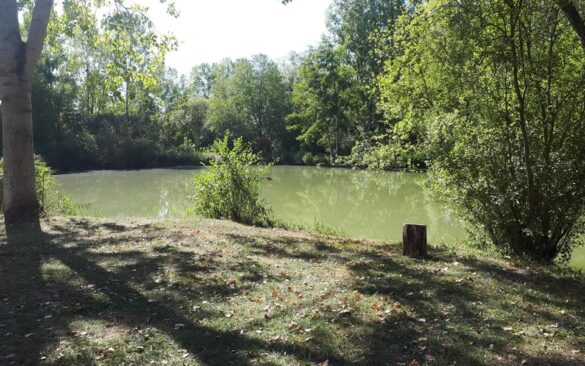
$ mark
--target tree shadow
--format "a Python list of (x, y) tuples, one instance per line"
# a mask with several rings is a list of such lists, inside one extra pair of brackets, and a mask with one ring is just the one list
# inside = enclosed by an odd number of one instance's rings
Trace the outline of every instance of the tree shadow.
[[(347, 286), (364, 295), (386, 297), (397, 300), (404, 307), (414, 311), (406, 317), (384, 321), (373, 321), (367, 324), (359, 324), (354, 318), (349, 326), (356, 329), (355, 341), (364, 352), (359, 365), (384, 365), (390, 360), (407, 363), (413, 359), (428, 363), (427, 355), (435, 355), (431, 359), (441, 364), (455, 361), (459, 364), (490, 364), (485, 357), (487, 352), (495, 353), (499, 364), (519, 363), (522, 359), (529, 365), (579, 365), (582, 361), (567, 354), (544, 349), (539, 352), (528, 354), (510, 343), (510, 338), (522, 344), (523, 330), (511, 336), (510, 325), (516, 325), (491, 313), (511, 311), (518, 317), (517, 322), (525, 327), (546, 325), (555, 328), (575, 329), (582, 335), (572, 343), (575, 351), (584, 349), (585, 329), (582, 322), (585, 317), (585, 281), (581, 277), (561, 276), (547, 268), (517, 266), (506, 267), (484, 258), (454, 256), (450, 250), (438, 247), (431, 249), (429, 259), (423, 261), (401, 257), (398, 245), (375, 245), (348, 243), (349, 247), (343, 248), (338, 239), (302, 240), (293, 237), (273, 239), (261, 236), (251, 240), (245, 236), (229, 235), (235, 243), (252, 247), (258, 254), (313, 261), (336, 261), (351, 270), (353, 280)], [(463, 267), (469, 278), (456, 278), (442, 273), (441, 266), (454, 264)], [(495, 292), (483, 291), (490, 283), (475, 284), (475, 278), (485, 278), (497, 284)], [(540, 329), (544, 337), (555, 331)], [(501, 300), (507, 297), (516, 298), (515, 302)], [(512, 288), (515, 293), (505, 293)], [(559, 309), (555, 313), (550, 308)]]
[[(100, 319), (114, 316), (116, 321), (130, 328), (147, 326), (154, 327), (168, 335), (205, 365), (250, 365), (250, 360), (233, 350), (251, 350), (268, 348), (266, 344), (242, 336), (236, 332), (220, 331), (198, 324), (174, 310), (171, 303), (145, 297), (141, 292), (128, 284), (128, 279), (141, 279), (140, 283), (149, 286), (148, 278), (160, 268), (160, 260), (176, 260), (184, 256), (177, 256), (174, 250), (162, 249), (156, 259), (147, 258), (138, 252), (119, 254), (126, 259), (133, 258), (137, 265), (120, 268), (116, 271), (107, 270), (97, 263), (108, 257), (101, 254), (92, 253), (91, 248), (109, 243), (106, 237), (101, 244), (78, 235), (85, 229), (124, 231), (119, 227), (101, 225), (89, 227), (77, 221), (76, 230), (72, 231), (64, 227), (56, 227), (59, 234), (26, 233), (25, 238), (10, 236), (5, 245), (0, 246), (0, 267), (3, 281), (0, 303), (0, 331), (2, 335), (0, 350), (0, 364), (30, 365), (39, 364), (44, 360), (43, 351), (56, 342), (59, 335), (71, 334), (70, 321), (76, 317)], [(63, 281), (46, 281), (40, 268), (50, 259), (59, 260), (89, 286), (76, 286)], [(217, 295), (226, 287), (221, 285), (221, 291), (219, 287), (199, 287), (187, 296), (204, 298)], [(188, 260), (179, 260), (178, 270), (196, 273), (214, 264), (212, 263), (194, 265)], [(77, 363), (91, 365), (96, 363), (94, 359), (76, 360)], [(107, 300), (95, 300), (95, 291), (105, 295)], [(201, 313), (204, 318), (215, 314)], [(149, 227), (140, 228), (148, 233)], [(77, 245), (71, 246), (74, 241)]]
[[(444, 249), (432, 249), (430, 261), (420, 261), (401, 258), (397, 246), (344, 242), (337, 239), (275, 235), (265, 230), (252, 237), (229, 232), (220, 235), (230, 243), (231, 257), (225, 259), (221, 251), (183, 250), (181, 245), (197, 249), (197, 235), (163, 232), (154, 224), (131, 226), (74, 219), (54, 223), (48, 233), (28, 233), (23, 237), (10, 234), (0, 250), (0, 364), (28, 365), (41, 364), (46, 351), (58, 345), (60, 339), (77, 331), (71, 324), (76, 319), (112, 319), (111, 323), (130, 329), (154, 328), (165, 334), (204, 365), (252, 365), (260, 352), (271, 352), (290, 355), (301, 363), (329, 361), (330, 365), (382, 365), (415, 360), (430, 362), (425, 356), (432, 354), (438, 364), (456, 361), (460, 364), (492, 364), (494, 358), (485, 359), (487, 353), (494, 353), (503, 358), (495, 364), (517, 363), (525, 359), (531, 364), (576, 365), (580, 362), (563, 353), (547, 352), (534, 355), (512, 347), (508, 323), (493, 313), (513, 306), (519, 324), (555, 324), (559, 327), (578, 328), (585, 317), (585, 282), (580, 278), (563, 277), (533, 268), (503, 267), (487, 259), (468, 257), (455, 259)], [(255, 259), (272, 257), (291, 259), (313, 266), (333, 262), (351, 273), (345, 288), (372, 299), (384, 297), (400, 305), (394, 309), (404, 314), (387, 316), (383, 319), (366, 319), (355, 316), (340, 317), (338, 313), (321, 309), (319, 320), (348, 330), (354, 348), (361, 352), (350, 357), (332, 343), (326, 328), (314, 331), (311, 342), (280, 341), (268, 342), (234, 330), (222, 330), (201, 320), (224, 317), (224, 313), (212, 307), (201, 309), (195, 315), (176, 298), (192, 300), (195, 304), (207, 299), (225, 302), (237, 295), (246, 294), (263, 283), (281, 281)], [(225, 279), (201, 280), (215, 271), (240, 274), (237, 286), (226, 286)], [(189, 284), (166, 281), (161, 271), (171, 271), (178, 276), (193, 279)], [(496, 284), (503, 283), (517, 293), (500, 293), (504, 287), (494, 286), (493, 292), (486, 291), (488, 284), (478, 278), (488, 278)], [(55, 261), (71, 271), (71, 279), (59, 273), (51, 277), (50, 270)], [(445, 266), (455, 267), (454, 260), (466, 277), (461, 281), (441, 269)], [(78, 364), (97, 365), (96, 359), (83, 354), (74, 361)], [(584, 349), (583, 336), (574, 341), (574, 349)], [(297, 307), (315, 306), (313, 299), (308, 298)], [(501, 300), (502, 296), (522, 300), (515, 304)], [(149, 242), (149, 252), (142, 249), (143, 242)], [(523, 335), (511, 337), (520, 344)], [(247, 254), (238, 256), (238, 246)], [(59, 363), (66, 364), (72, 360), (63, 359)], [(552, 313), (551, 307), (562, 311)]]

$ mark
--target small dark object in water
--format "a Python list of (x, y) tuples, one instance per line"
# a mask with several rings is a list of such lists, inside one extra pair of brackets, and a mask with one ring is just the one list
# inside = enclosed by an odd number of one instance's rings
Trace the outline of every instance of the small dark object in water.
[(267, 175), (266, 179), (271, 181), (274, 179), (272, 177), (268, 176)]

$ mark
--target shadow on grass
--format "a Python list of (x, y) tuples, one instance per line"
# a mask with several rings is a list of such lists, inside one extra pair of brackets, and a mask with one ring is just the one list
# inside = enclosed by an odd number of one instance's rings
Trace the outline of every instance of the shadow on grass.
[[(394, 257), (398, 250), (392, 246), (356, 246), (356, 250), (347, 250), (327, 240), (298, 239), (293, 236), (245, 236), (227, 233), (223, 238), (250, 255), (224, 259), (221, 251), (194, 253), (169, 244), (156, 226), (147, 224), (131, 228), (118, 224), (71, 220), (63, 224), (54, 222), (49, 233), (29, 233), (9, 236), (0, 249), (0, 364), (31, 365), (44, 363), (45, 352), (74, 331), (70, 324), (76, 319), (112, 319), (113, 323), (129, 328), (154, 327), (171, 338), (203, 365), (253, 365), (258, 354), (268, 352), (290, 355), (300, 363), (329, 361), (330, 365), (385, 365), (417, 359), (424, 362), (434, 360), (441, 364), (454, 361), (463, 365), (519, 362), (526, 359), (532, 364), (575, 365), (580, 364), (565, 353), (555, 351), (527, 354), (510, 343), (522, 343), (522, 336), (512, 336), (504, 329), (514, 321), (524, 324), (556, 324), (560, 327), (574, 329), (579, 327), (585, 317), (585, 287), (583, 279), (557, 278), (548, 273), (514, 267), (504, 268), (486, 260), (463, 257), (458, 265), (474, 277), (461, 280), (435, 270), (454, 260), (441, 251), (434, 251), (432, 260), (424, 262)], [(319, 320), (346, 329), (357, 354), (347, 355), (345, 351), (334, 347), (327, 331), (319, 330), (312, 335), (312, 341), (304, 343), (263, 341), (234, 330), (220, 330), (197, 320), (224, 316), (212, 308), (199, 312), (196, 320), (181, 300), (197, 301), (212, 299), (220, 302), (248, 291), (268, 280), (277, 280), (256, 258), (274, 257), (291, 259), (314, 265), (324, 262), (333, 262), (349, 270), (352, 279), (344, 286), (365, 296), (391, 298), (408, 311), (406, 316), (367, 320), (351, 316), (340, 318), (336, 313), (324, 312)], [(198, 281), (202, 277), (217, 272), (242, 272), (238, 288), (231, 288), (222, 281)], [(42, 268), (52, 261), (57, 261), (69, 269), (77, 281), (47, 277)], [(161, 282), (159, 276), (162, 269), (171, 269), (183, 277), (194, 279), (189, 285)], [(60, 359), (57, 364), (96, 365), (96, 358), (78, 354), (76, 359)], [(139, 249), (141, 241), (161, 241), (149, 252)], [(124, 251), (99, 252), (101, 247), (124, 245)], [(161, 296), (149, 297), (144, 291), (163, 287)], [(497, 311), (505, 312), (511, 306), (512, 318), (499, 317)], [(583, 336), (575, 340), (575, 349), (584, 349)], [(494, 352), (501, 361), (488, 355)], [(490, 286), (491, 282), (507, 286)], [(173, 240), (185, 239), (178, 235)]]
[[(273, 240), (258, 238), (252, 241), (247, 237), (230, 235), (235, 242), (251, 247), (259, 254), (315, 261), (335, 261), (351, 270), (353, 281), (347, 286), (361, 294), (373, 296), (383, 296), (398, 300), (403, 307), (413, 310), (413, 315), (389, 321), (360, 324), (354, 320), (346, 325), (353, 328), (356, 342), (360, 342), (359, 348), (363, 350), (363, 359), (356, 364), (384, 365), (393, 362), (417, 359), (422, 362), (445, 364), (453, 362), (466, 365), (521, 363), (531, 365), (581, 365), (583, 360), (574, 358), (574, 351), (581, 352), (585, 347), (585, 279), (581, 277), (561, 276), (542, 268), (507, 267), (489, 260), (466, 256), (457, 257), (447, 250), (434, 248), (429, 259), (425, 261), (407, 259), (400, 256), (398, 246), (371, 246), (346, 243), (345, 249), (320, 241), (304, 242), (292, 237)], [(573, 349), (560, 352), (547, 348), (546, 341), (558, 328), (567, 329), (579, 336), (569, 341)], [(541, 349), (534, 349), (529, 353), (519, 349), (525, 334), (524, 328), (537, 327), (543, 340)], [(446, 264), (464, 269), (462, 273), (450, 275), (443, 273), (442, 268)]]

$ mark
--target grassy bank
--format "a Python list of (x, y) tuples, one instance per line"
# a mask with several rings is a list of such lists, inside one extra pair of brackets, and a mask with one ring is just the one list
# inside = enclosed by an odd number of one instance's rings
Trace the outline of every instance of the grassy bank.
[(395, 365), (422, 364), (493, 365), (585, 365), (585, 278), (580, 275), (479, 256), (471, 251), (457, 253), (435, 246), (428, 261), (402, 258), (398, 245), (372, 242), (359, 242), (276, 229), (258, 229), (222, 221), (204, 220), (157, 222), (59, 218), (44, 224), (44, 234), (0, 240), (0, 364), (93, 365)]

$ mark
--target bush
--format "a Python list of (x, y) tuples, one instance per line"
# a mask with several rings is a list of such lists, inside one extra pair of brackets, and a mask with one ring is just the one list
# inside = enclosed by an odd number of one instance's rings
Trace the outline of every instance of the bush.
[(344, 158), (344, 163), (351, 166), (380, 170), (411, 170), (422, 169), (426, 167), (425, 163), (426, 157), (422, 147), (408, 143), (400, 143), (395, 141), (385, 142), (381, 142), (371, 145), (362, 141), (357, 141), (353, 148), (350, 156)]
[(585, 87), (585, 55), (565, 18), (559, 18), (556, 2), (529, 1), (513, 2), (498, 0), (433, 0), (418, 9), (414, 21), (406, 16), (396, 29), (395, 42), (397, 57), (386, 66), (387, 75), (382, 81), (381, 90), (387, 115), (400, 116), (406, 126), (414, 126), (422, 121), (428, 125), (427, 137), (433, 186), (440, 197), (451, 203), (471, 225), (474, 234), (480, 233), (503, 252), (540, 261), (551, 262), (559, 255), (567, 257), (585, 228), (580, 219), (585, 213), (585, 131), (585, 94), (575, 92)]
[[(53, 175), (53, 170), (39, 157), (35, 157), (35, 174), (37, 197), (42, 210), (47, 215), (79, 215), (82, 211), (80, 206), (76, 205), (71, 197), (65, 194), (59, 189), (58, 184)], [(0, 178), (0, 205), (3, 200), (3, 180)], [(3, 176), (3, 161), (0, 159), (0, 175)]]
[(329, 160), (328, 156), (321, 154), (314, 154), (310, 152), (308, 152), (304, 154), (302, 158), (302, 162), (306, 165), (329, 165)]
[(260, 167), (255, 165), (260, 161), (260, 157), (252, 151), (249, 145), (244, 144), (242, 138), (235, 139), (232, 145), (227, 134), (224, 138), (215, 141), (211, 150), (217, 157), (216, 161), (212, 161), (204, 173), (195, 175), (193, 179), (195, 190), (193, 200), (195, 213), (209, 218), (226, 219), (250, 225), (266, 226), (271, 225), (270, 212), (265, 203), (259, 196), (259, 190), (260, 184), (264, 177), (268, 167)]

